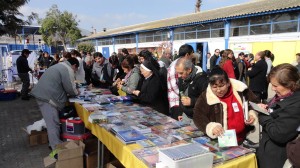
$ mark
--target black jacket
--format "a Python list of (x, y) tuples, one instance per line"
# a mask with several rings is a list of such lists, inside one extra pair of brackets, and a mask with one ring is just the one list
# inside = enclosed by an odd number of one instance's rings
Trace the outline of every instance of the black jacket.
[(33, 70), (29, 67), (27, 58), (25, 57), (27, 56), (22, 56), (23, 55), (19, 56), (19, 57), (16, 62), (17, 68), (18, 73), (29, 73), (27, 72), (31, 71)]
[(268, 66), (265, 60), (260, 60), (252, 66), (252, 69), (247, 72), (247, 76), (248, 75), (250, 79), (250, 83), (249, 88), (251, 91), (258, 92), (266, 92), (267, 90), (267, 80), (266, 75)]
[[(104, 65), (103, 70), (103, 78), (106, 82), (108, 86), (111, 86), (113, 83), (114, 82), (113, 79), (115, 75), (115, 69), (112, 68), (109, 64), (110, 63), (108, 63)], [(107, 67), (110, 66), (110, 68)]]
[(213, 55), (210, 59), (210, 70), (212, 70), (216, 65), (217, 59), (218, 61), (219, 56)]
[(144, 79), (142, 84), (140, 92), (138, 96), (138, 100), (139, 100), (141, 104), (147, 105), (151, 107), (161, 113), (168, 115), (169, 111), (168, 112), (169, 107), (168, 106), (168, 102), (165, 101), (164, 96), (162, 96), (162, 90), (163, 90), (159, 77), (158, 77), (153, 74), (153, 75), (148, 78), (149, 79)]
[[(189, 118), (193, 118), (193, 109), (196, 102), (201, 93), (207, 88), (208, 84), (208, 78), (206, 73), (204, 72), (199, 72), (201, 73), (197, 73), (194, 78), (189, 81), (190, 82), (186, 84), (185, 85), (183, 80), (179, 78), (179, 82), (178, 84), (180, 93), (182, 90), (184, 93), (187, 88), (188, 90), (188, 95), (187, 95), (191, 100), (191, 105), (189, 106), (184, 106), (180, 100), (180, 107), (181, 111), (185, 113)], [(180, 97), (181, 99), (181, 94)]]
[(292, 141), (294, 139), (298, 136), (297, 128), (299, 127), (300, 121), (300, 91), (296, 91), (294, 94), (287, 98), (272, 105), (273, 112), (269, 115), (259, 114), (259, 122), (262, 127), (262, 139), (261, 137), (259, 148), (257, 152), (259, 167), (262, 168), (282, 168), (287, 158), (286, 146), (288, 142)]

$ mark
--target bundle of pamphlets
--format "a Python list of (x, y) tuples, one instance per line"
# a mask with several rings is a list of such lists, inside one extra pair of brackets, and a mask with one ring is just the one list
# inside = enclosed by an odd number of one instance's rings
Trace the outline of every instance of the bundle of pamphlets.
[(107, 118), (108, 117), (102, 114), (97, 112), (94, 112), (90, 114), (88, 120), (90, 123), (97, 124), (106, 123), (108, 122)]

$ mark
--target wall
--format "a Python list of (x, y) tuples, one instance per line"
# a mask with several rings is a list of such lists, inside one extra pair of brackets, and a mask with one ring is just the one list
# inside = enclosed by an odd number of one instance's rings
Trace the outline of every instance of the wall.
[(291, 63), (295, 61), (295, 54), (300, 52), (300, 33), (282, 33), (284, 34), (263, 35), (251, 36), (235, 37), (231, 37), (230, 40), (230, 49), (235, 49), (234, 47), (239, 45), (242, 46), (248, 46), (249, 51), (254, 54), (260, 51), (265, 50), (269, 50), (274, 54), (275, 58), (273, 65), (275, 66), (282, 63)]

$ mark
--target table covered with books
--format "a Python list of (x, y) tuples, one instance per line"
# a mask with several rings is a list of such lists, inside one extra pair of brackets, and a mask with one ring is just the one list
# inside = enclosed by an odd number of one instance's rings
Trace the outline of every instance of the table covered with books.
[[(96, 136), (125, 167), (133, 168), (154, 167), (158, 161), (158, 151), (163, 152), (171, 152), (172, 147), (193, 145), (199, 145), (213, 152), (213, 156), (214, 167), (230, 168), (231, 167), (256, 168), (257, 164), (255, 155), (251, 150), (241, 147), (231, 147), (221, 151), (216, 147), (215, 142), (211, 141), (207, 137), (203, 136), (203, 133), (196, 128), (159, 113), (150, 108), (129, 102), (127, 97), (118, 97), (107, 94), (108, 95), (97, 95), (93, 101), (75, 101), (75, 107), (78, 115), (84, 123), (86, 128), (90, 129), (92, 134)], [(97, 89), (97, 93), (102, 93), (106, 91)], [(204, 151), (193, 151), (200, 153)], [(196, 148), (191, 146), (192, 150)], [(173, 156), (181, 158), (181, 156)]]

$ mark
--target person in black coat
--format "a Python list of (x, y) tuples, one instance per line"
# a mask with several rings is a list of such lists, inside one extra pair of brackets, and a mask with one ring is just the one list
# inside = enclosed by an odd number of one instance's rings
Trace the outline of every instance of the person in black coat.
[(109, 61), (108, 63), (104, 65), (103, 70), (103, 79), (106, 86), (107, 87), (113, 86), (112, 85), (116, 79), (117, 73), (117, 68), (119, 65), (118, 57), (115, 55), (111, 55), (113, 56), (109, 57), (108, 61)]
[(249, 89), (262, 101), (266, 99), (268, 99), (267, 98), (263, 96), (267, 91), (267, 77), (266, 77), (268, 66), (266, 62), (265, 61), (265, 55), (263, 51), (256, 53), (255, 60), (257, 61), (254, 65), (253, 63), (252, 69), (247, 72), (247, 74), (250, 79)]
[(166, 102), (166, 100), (163, 95), (168, 95), (166, 94), (162, 93), (167, 91), (163, 89), (163, 87), (159, 73), (159, 65), (156, 60), (155, 61), (152, 57), (152, 62), (151, 59), (148, 59), (143, 62), (140, 67), (141, 73), (144, 77), (142, 81), (141, 88), (140, 90), (134, 90), (132, 93), (137, 96), (138, 100), (140, 103), (151, 107), (155, 110), (166, 115), (168, 115), (169, 111), (168, 106), (168, 102)]
[(261, 113), (259, 115), (259, 122), (262, 127), (262, 137), (260, 141), (259, 148), (257, 152), (258, 159), (258, 163), (260, 168), (282, 168), (287, 158), (287, 153), (286, 149), (287, 143), (294, 140), (298, 136), (300, 129), (300, 87), (299, 83), (300, 79), (299, 73), (297, 73), (297, 68), (296, 68), (290, 64), (286, 63), (285, 64), (281, 64), (273, 68), (270, 72), (268, 78), (272, 86), (272, 90), (276, 93), (274, 97), (266, 104), (259, 104), (260, 107), (267, 109), (270, 115), (266, 115)]
[(33, 70), (29, 67), (27, 58), (28, 58), (31, 52), (27, 49), (23, 49), (21, 54), (16, 61), (17, 68), (18, 74), (22, 82), (22, 86), (21, 95), (22, 100), (29, 100), (29, 97), (28, 92), (29, 94), (30, 81), (28, 72), (33, 72)]
[(196, 102), (201, 93), (207, 88), (208, 84), (208, 77), (206, 73), (202, 71), (201, 67), (197, 66), (197, 67), (193, 64), (191, 60), (183, 58), (180, 58), (177, 62), (175, 68), (176, 72), (178, 75), (178, 83), (180, 95), (180, 102), (179, 100), (180, 109), (183, 114), (183, 115), (178, 117), (178, 120), (183, 120), (192, 123), (193, 119), (193, 109)]

